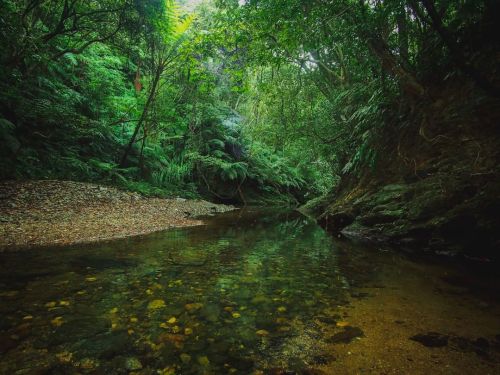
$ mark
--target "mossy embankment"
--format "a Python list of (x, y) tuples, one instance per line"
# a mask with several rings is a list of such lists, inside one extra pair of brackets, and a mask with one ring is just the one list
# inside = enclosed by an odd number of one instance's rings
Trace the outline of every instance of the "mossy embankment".
[(484, 259), (499, 259), (500, 199), (500, 140), (498, 136), (498, 120), (500, 116), (498, 101), (491, 99), (479, 99), (466, 90), (459, 91), (455, 88), (413, 108), (409, 107), (403, 121), (394, 117), (374, 139), (373, 146), (377, 155), (377, 162), (374, 169), (364, 168), (357, 174), (345, 175), (331, 194), (307, 205), (303, 208), (315, 217), (328, 231), (380, 242), (388, 242), (414, 249), (453, 253), (464, 253), (469, 256)]
[(122, 191), (112, 187), (87, 183), (47, 180), (49, 181), (13, 181), (0, 183), (0, 251), (16, 250), (43, 246), (66, 245), (78, 243), (86, 243), (140, 235), (171, 228), (204, 224), (197, 217), (233, 210), (233, 206), (215, 204), (201, 200), (188, 200), (180, 198), (166, 199), (145, 197), (138, 194)]

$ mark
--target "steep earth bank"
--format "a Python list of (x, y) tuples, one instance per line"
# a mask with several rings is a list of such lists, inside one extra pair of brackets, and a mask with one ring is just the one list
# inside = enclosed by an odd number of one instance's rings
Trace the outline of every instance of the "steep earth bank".
[(402, 247), (452, 253), (460, 252), (483, 260), (500, 258), (500, 141), (498, 134), (498, 120), (500, 116), (500, 106), (497, 100), (477, 100), (455, 90), (443, 94), (430, 102), (419, 104), (425, 108), (408, 108), (404, 121), (395, 117), (388, 120), (391, 126), (385, 126), (383, 131), (373, 138), (372, 144), (377, 156), (376, 168), (372, 170), (366, 167), (357, 173), (343, 176), (341, 182), (329, 196), (309, 203), (301, 209), (313, 215), (329, 231), (374, 241), (390, 242)]
[(22, 249), (41, 246), (64, 245), (99, 241), (145, 234), (174, 227), (190, 226), (204, 224), (195, 217), (233, 210), (233, 206), (215, 204), (201, 200), (147, 198), (137, 194), (121, 191), (111, 187), (93, 184), (67, 181), (10, 181), (0, 183), (0, 251)]

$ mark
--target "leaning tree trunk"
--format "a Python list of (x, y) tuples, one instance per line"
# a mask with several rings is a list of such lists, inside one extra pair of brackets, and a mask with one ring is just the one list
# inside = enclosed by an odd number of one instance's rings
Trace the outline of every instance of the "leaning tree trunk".
[(129, 154), (135, 142), (140, 129), (143, 125), (150, 107), (156, 94), (156, 92), (161, 75), (163, 71), (163, 65), (159, 65), (156, 71), (154, 79), (147, 100), (140, 118), (134, 130), (134, 132), (125, 150), (120, 162), (120, 167), (124, 167), (126, 163)]
[(370, 49), (379, 59), (384, 70), (397, 78), (404, 93), (405, 93), (414, 98), (419, 98), (423, 96), (425, 91), (424, 88), (411, 73), (404, 69), (394, 56), (385, 42), (381, 38), (370, 36), (368, 39), (368, 44)]

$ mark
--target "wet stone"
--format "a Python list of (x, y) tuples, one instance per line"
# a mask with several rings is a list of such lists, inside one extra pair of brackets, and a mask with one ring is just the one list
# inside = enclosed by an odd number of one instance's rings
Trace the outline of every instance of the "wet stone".
[(443, 347), (448, 345), (448, 342), (449, 336), (440, 334), (435, 332), (430, 332), (426, 334), (418, 334), (409, 338), (412, 340), (418, 342), (423, 345), (427, 347)]
[(113, 357), (122, 353), (126, 353), (132, 349), (132, 344), (128, 334), (126, 331), (116, 331), (109, 333), (103, 334), (88, 338), (80, 341), (75, 345), (74, 350), (82, 355), (89, 356), (93, 356), (104, 359)]
[(142, 369), (143, 367), (142, 363), (135, 357), (128, 357), (130, 358), (126, 358), (125, 361), (124, 368), (130, 371), (133, 371)]
[(5, 334), (0, 334), (0, 354), (6, 353), (11, 350), (18, 346), (18, 342), (9, 337), (9, 335)]
[(214, 304), (210, 304), (202, 308), (199, 315), (207, 321), (213, 323), (218, 321), (219, 319), (220, 314), (221, 310), (220, 310), (219, 306), (218, 306)]
[(318, 319), (321, 322), (326, 324), (330, 324), (335, 325), (337, 321), (334, 318), (326, 316), (319, 316)]
[(315, 355), (312, 360), (314, 364), (319, 365), (325, 365), (334, 360), (335, 360), (332, 356), (326, 355)]
[(254, 366), (254, 362), (251, 358), (247, 357), (230, 357), (228, 361), (232, 367), (233, 367), (241, 371), (246, 371), (250, 372), (250, 371)]
[(335, 334), (326, 340), (326, 342), (335, 344), (342, 343), (347, 344), (354, 340), (355, 338), (364, 337), (364, 332), (359, 328), (358, 327), (346, 326), (343, 331)]
[(111, 328), (111, 322), (107, 319), (100, 319), (85, 318), (81, 319), (75, 319), (67, 322), (56, 328), (49, 338), (51, 345), (55, 345), (70, 341), (91, 337), (107, 331)]

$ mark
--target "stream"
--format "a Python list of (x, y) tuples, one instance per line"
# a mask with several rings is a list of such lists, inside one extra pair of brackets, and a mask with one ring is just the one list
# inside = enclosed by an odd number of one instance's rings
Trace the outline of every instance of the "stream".
[(250, 209), (226, 213), (206, 220), (208, 225), (171, 230), (146, 236), (97, 244), (0, 254), (0, 374), (13, 374), (348, 374), (369, 373), (380, 374), (496, 374), (500, 373), (500, 285), (493, 265), (469, 265), (454, 260), (418, 256), (333, 238), (315, 223), (296, 212)]

